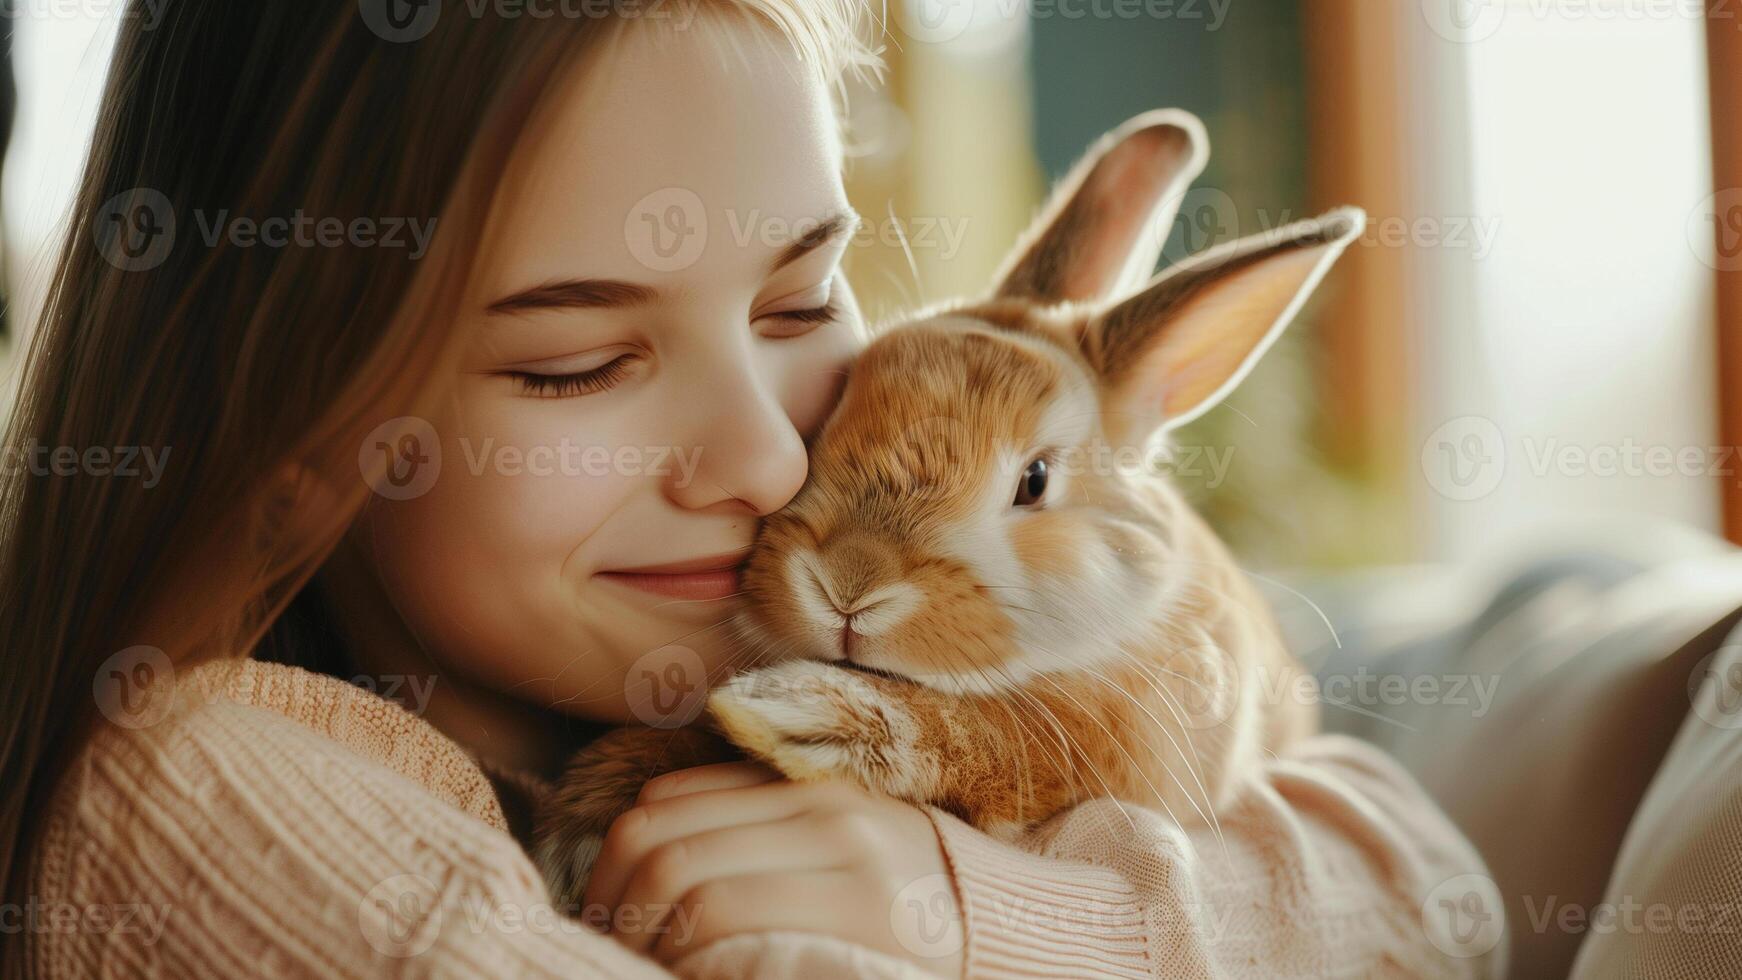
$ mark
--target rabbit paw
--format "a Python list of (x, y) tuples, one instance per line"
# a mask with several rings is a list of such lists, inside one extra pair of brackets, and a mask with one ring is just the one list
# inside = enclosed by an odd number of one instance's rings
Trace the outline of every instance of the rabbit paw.
[(924, 799), (938, 771), (920, 749), (920, 726), (907, 704), (861, 674), (815, 661), (793, 661), (740, 674), (713, 691), (708, 705), (724, 736), (795, 780), (807, 781), (843, 777), (888, 794), (909, 799)]

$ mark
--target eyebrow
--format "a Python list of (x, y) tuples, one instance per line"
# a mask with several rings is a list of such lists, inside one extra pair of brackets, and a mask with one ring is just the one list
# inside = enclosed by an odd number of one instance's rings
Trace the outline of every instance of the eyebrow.
[(860, 223), (860, 217), (850, 208), (831, 213), (818, 221), (816, 225), (783, 250), (770, 269), (771, 273), (828, 244), (855, 231)]
[[(616, 279), (571, 279), (550, 281), (517, 292), (493, 302), (485, 308), (490, 315), (508, 315), (546, 309), (592, 309), (632, 307), (649, 303), (658, 296), (657, 290), (647, 285)], [(783, 250), (769, 268), (769, 275), (857, 229), (860, 220), (856, 212), (849, 208), (828, 214)]]
[(546, 308), (609, 308), (633, 306), (650, 302), (657, 293), (652, 288), (623, 280), (603, 279), (573, 279), (547, 282), (515, 293), (491, 303), (486, 309), (489, 314), (511, 314)]

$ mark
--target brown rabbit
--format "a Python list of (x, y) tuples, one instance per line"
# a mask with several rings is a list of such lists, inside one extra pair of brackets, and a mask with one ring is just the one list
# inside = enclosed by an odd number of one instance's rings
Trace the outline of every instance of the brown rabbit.
[(1211, 408), (1249, 371), (1365, 221), (1351, 208), (1213, 249), (1149, 278), (1182, 195), (1208, 156), (1201, 124), (1187, 113), (1167, 109), (1138, 116), (1105, 137), (1060, 185), (986, 297), (925, 310), (881, 333), (856, 362), (839, 406), (813, 444), (808, 482), (789, 506), (766, 521), (743, 579), (748, 603), (738, 625), (769, 664), (733, 677), (709, 695), (708, 729), (619, 729), (581, 752), (537, 820), (535, 854), (559, 901), (577, 902), (605, 831), (652, 774), (747, 753), (796, 780), (845, 778), (915, 803), (934, 804), (993, 834), (1011, 836), (1086, 799), (1107, 796), (1192, 821), (1212, 821), (1240, 775), (1317, 724), (1311, 698), (1274, 696), (1308, 679), (1282, 645), (1268, 609), (1216, 537), (1147, 461), (1161, 434)]

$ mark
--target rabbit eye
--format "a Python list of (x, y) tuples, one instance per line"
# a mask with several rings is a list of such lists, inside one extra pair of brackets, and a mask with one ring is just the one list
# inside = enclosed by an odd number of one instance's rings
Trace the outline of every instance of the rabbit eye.
[(1031, 507), (1040, 504), (1047, 488), (1048, 480), (1048, 466), (1044, 457), (1038, 457), (1029, 463), (1019, 481), (1013, 506), (1020, 507)]

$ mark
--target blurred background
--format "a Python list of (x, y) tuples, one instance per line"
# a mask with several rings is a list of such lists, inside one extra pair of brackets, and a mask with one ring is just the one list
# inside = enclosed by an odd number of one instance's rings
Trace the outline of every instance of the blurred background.
[[(1147, 107), (1183, 105), (1207, 121), (1213, 149), (1209, 169), (1183, 203), (1167, 258), (1351, 202), (1367, 209), (1372, 227), (1332, 274), (1288, 339), (1229, 403), (1179, 435), (1175, 473), (1250, 563), (1298, 568), (1458, 559), (1593, 516), (1646, 515), (1735, 533), (1741, 463), (1724, 448), (1738, 441), (1722, 422), (1738, 387), (1720, 385), (1720, 345), (1719, 278), (1728, 275), (1727, 331), (1738, 331), (1734, 276), (1742, 265), (1742, 160), (1735, 140), (1741, 25), (1725, 4), (1643, 0), (889, 0), (889, 85), (858, 97), (853, 118), (864, 146), (850, 186), (866, 216), (902, 215), (915, 242), (909, 251), (864, 249), (853, 282), (874, 310), (978, 288), (1048, 186), (1098, 134)], [(960, 247), (920, 230), (952, 219), (962, 225)]]
[[(1171, 469), (1247, 561), (1260, 567), (1325, 568), (1456, 559), (1589, 515), (1648, 515), (1742, 538), (1742, 463), (1726, 448), (1738, 443), (1742, 259), (1742, 11), (1717, 0), (1590, 0), (872, 0), (889, 71), (882, 85), (852, 91), (850, 194), (868, 224), (848, 268), (863, 303), (874, 318), (981, 287), (1054, 180), (1098, 134), (1148, 107), (1185, 106), (1206, 120), (1213, 145), (1210, 169), (1186, 198), (1167, 250), (1169, 260), (1347, 202), (1367, 208), (1371, 225), (1282, 344), (1231, 402), (1179, 434)], [(10, 72), (18, 91), (0, 90), (12, 137), (4, 168), (4, 238), (10, 341), (33, 318), (91, 127), (121, 0), (5, 0)]]

